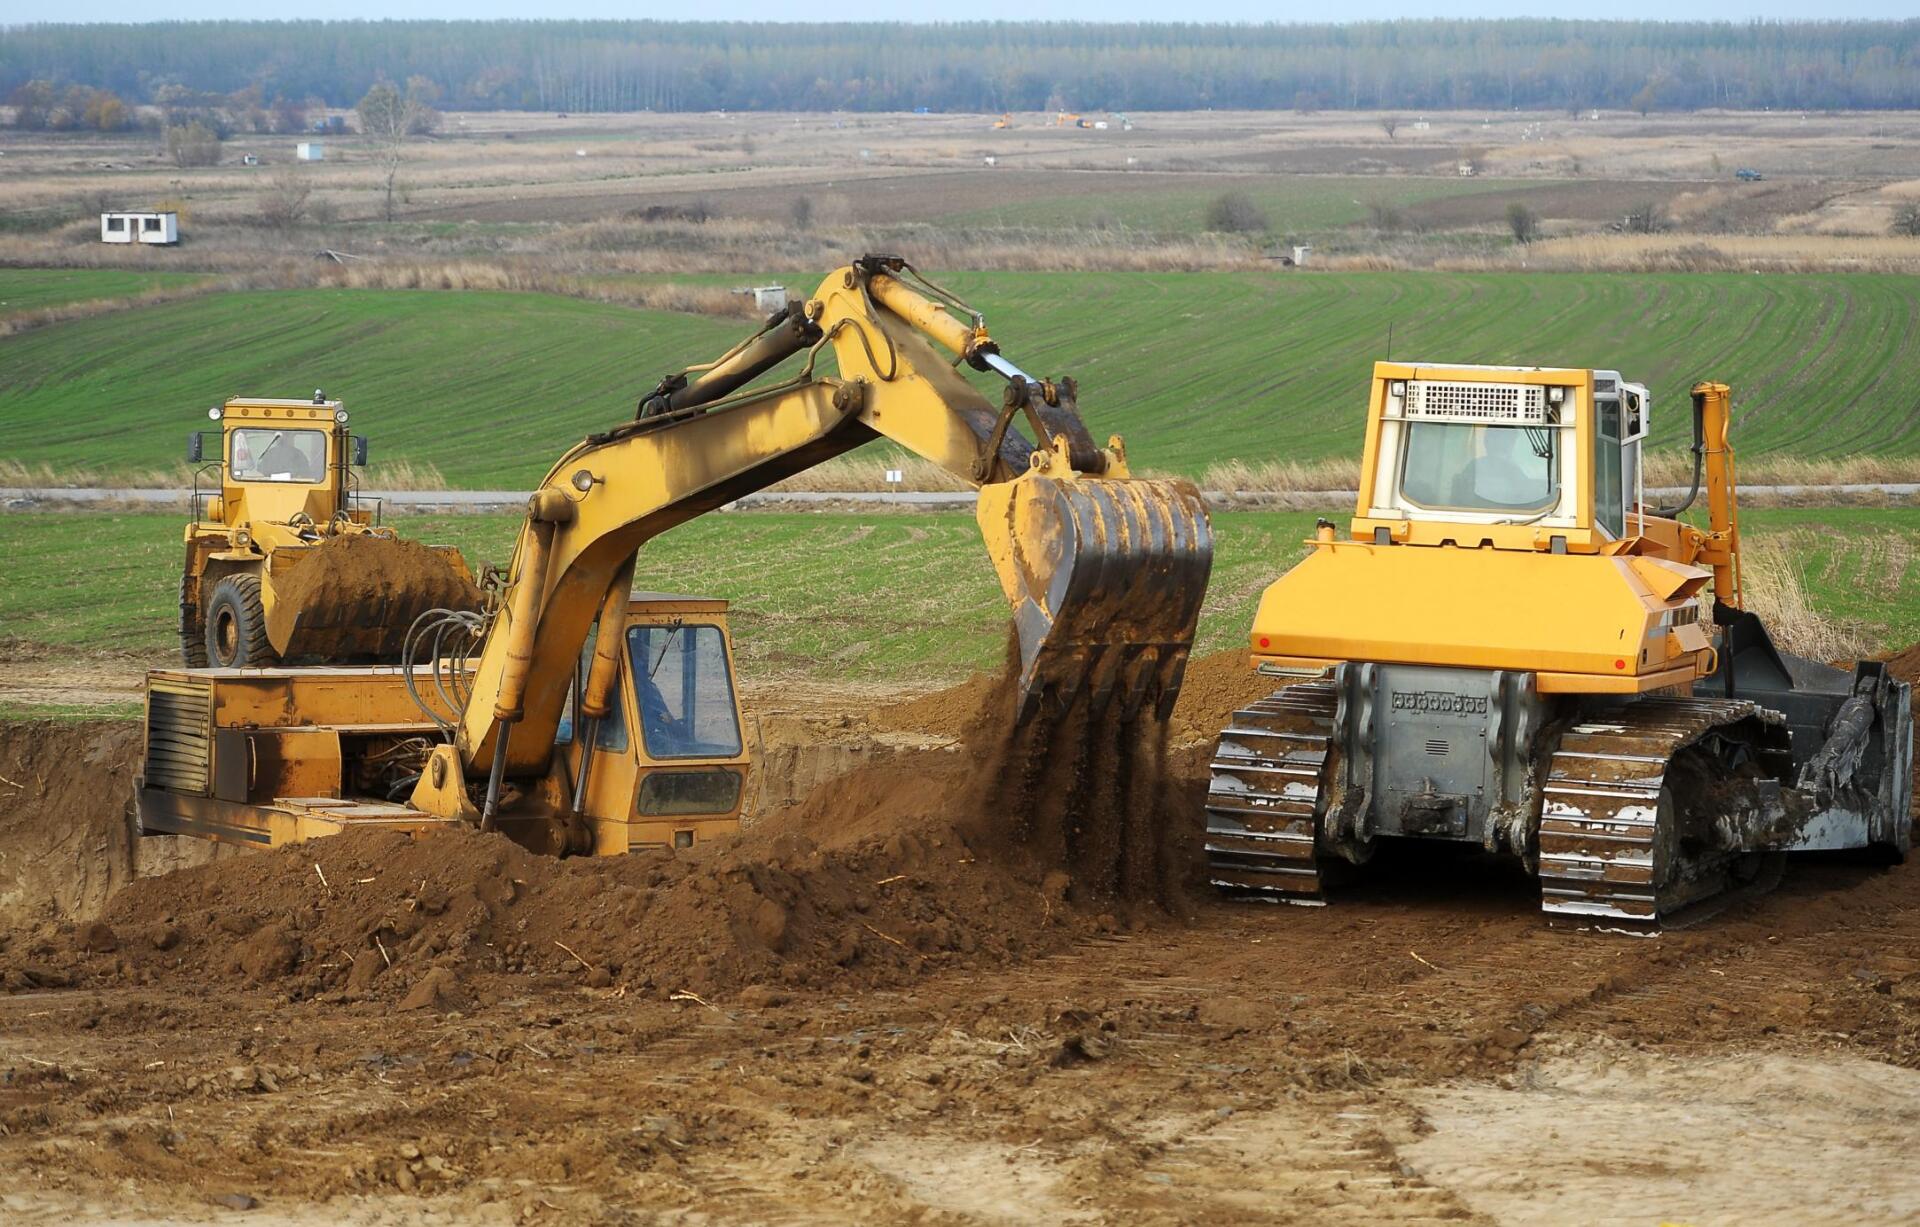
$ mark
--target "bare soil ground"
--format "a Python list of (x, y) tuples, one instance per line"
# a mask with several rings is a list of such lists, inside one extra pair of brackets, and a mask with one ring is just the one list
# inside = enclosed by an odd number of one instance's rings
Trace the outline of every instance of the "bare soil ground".
[[(689, 853), (564, 863), (529, 857), (495, 837), (343, 838), (147, 877), (187, 855), (125, 838), (124, 793), (139, 739), (131, 723), (0, 728), (0, 873), (12, 884), (0, 947), (0, 1210), (14, 1223), (125, 1223), (246, 1217), (260, 1222), (1097, 1223), (1897, 1223), (1920, 1215), (1920, 1180), (1906, 1156), (1920, 1116), (1920, 872), (1819, 860), (1797, 864), (1780, 888), (1686, 931), (1639, 939), (1544, 923), (1531, 884), (1513, 868), (1477, 857), (1392, 862), (1321, 910), (1227, 905), (1196, 892), (1162, 907), (1103, 895), (952, 815), (977, 766), (966, 745), (993, 678), (912, 700), (796, 701), (761, 722), (761, 770), (809, 771), (734, 841)], [(1170, 732), (1169, 779), (1197, 790), (1211, 729), (1262, 684), (1225, 655), (1198, 663)], [(1193, 819), (1171, 798), (1162, 817), (1176, 828)]]

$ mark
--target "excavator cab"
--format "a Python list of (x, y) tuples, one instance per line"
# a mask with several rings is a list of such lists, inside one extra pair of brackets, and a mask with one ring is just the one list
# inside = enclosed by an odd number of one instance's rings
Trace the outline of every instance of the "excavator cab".
[[(620, 677), (608, 715), (593, 723), (595, 755), (580, 811), (592, 830), (592, 851), (600, 856), (657, 847), (683, 848), (738, 828), (748, 767), (725, 600), (659, 593), (634, 593), (629, 606)], [(568, 781), (578, 778), (584, 757), (574, 732), (588, 727), (580, 712), (580, 695), (595, 649), (590, 637), (555, 738), (565, 760)]]

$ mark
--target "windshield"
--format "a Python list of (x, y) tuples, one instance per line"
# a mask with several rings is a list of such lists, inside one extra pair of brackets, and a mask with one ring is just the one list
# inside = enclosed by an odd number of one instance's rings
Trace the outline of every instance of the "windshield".
[(1401, 487), (1404, 497), (1421, 506), (1454, 510), (1527, 513), (1549, 510), (1559, 502), (1559, 469), (1555, 429), (1546, 427), (1496, 426), (1465, 423), (1417, 422), (1408, 424)]
[(723, 635), (717, 626), (684, 624), (676, 626), (646, 625), (629, 627), (628, 638), (631, 669), (635, 682), (645, 748), (651, 759), (738, 756), (742, 746)]
[(231, 431), (229, 462), (230, 475), (236, 480), (317, 483), (325, 480), (326, 452), (326, 431), (268, 428), (244, 428)]

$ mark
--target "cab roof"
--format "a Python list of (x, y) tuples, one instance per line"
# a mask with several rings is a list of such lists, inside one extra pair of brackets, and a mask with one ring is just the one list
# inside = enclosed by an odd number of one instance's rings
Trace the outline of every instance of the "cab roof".
[(671, 593), (635, 591), (630, 596), (629, 608), (645, 608), (666, 612), (703, 613), (721, 613), (727, 610), (729, 602), (723, 598)]

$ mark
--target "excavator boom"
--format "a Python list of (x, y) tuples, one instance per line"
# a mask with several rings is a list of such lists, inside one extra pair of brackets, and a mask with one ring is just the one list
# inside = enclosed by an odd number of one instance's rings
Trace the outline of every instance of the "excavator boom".
[[(1020, 697), (1010, 722), (1084, 702), (1129, 719), (1148, 706), (1165, 715), (1179, 689), (1212, 557), (1207, 512), (1190, 481), (1133, 478), (1119, 438), (1097, 447), (1079, 418), (1073, 381), (1033, 379), (1003, 355), (978, 312), (921, 278), (898, 257), (868, 257), (830, 275), (813, 297), (774, 315), (761, 330), (714, 362), (670, 376), (642, 400), (634, 420), (589, 437), (562, 456), (533, 495), (509, 571), (509, 589), (480, 647), (471, 693), (451, 748), (460, 770), (424, 771), (412, 805), (442, 815), (471, 813), (462, 780), (486, 771), (485, 821), (506, 780), (544, 772), (582, 645), (603, 606), (616, 607), (637, 549), (658, 533), (875, 439), (886, 437), (981, 489), (978, 518), (1020, 642)], [(962, 364), (1005, 380), (998, 406), (959, 372)], [(815, 375), (816, 360), (830, 346), (838, 374)], [(805, 356), (796, 374), (767, 380), (784, 362)]]

